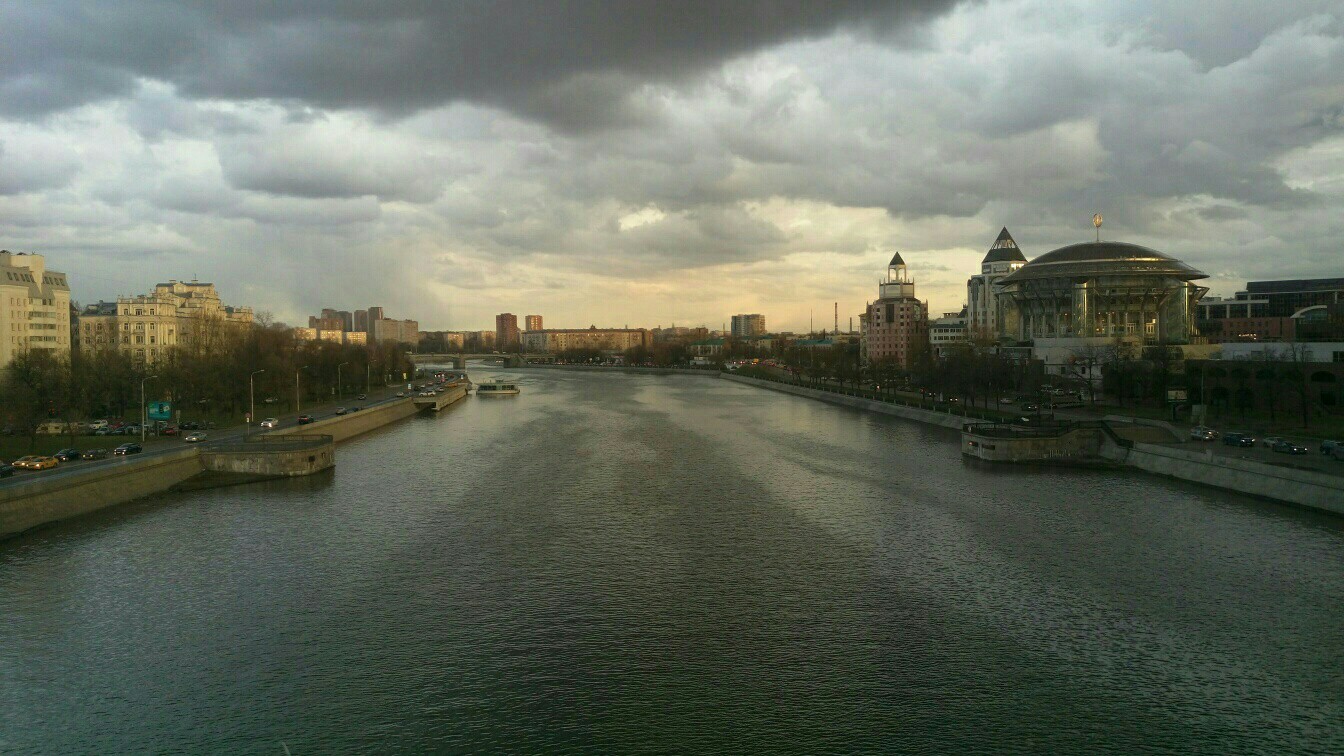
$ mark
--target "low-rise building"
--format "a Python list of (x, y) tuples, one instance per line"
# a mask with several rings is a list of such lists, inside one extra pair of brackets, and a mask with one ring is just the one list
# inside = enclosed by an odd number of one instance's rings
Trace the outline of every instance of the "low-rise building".
[(224, 305), (212, 282), (170, 280), (156, 285), (151, 294), (119, 297), (115, 303), (101, 302), (90, 305), (80, 314), (81, 350), (86, 353), (107, 349), (115, 349), (132, 355), (135, 359), (150, 363), (162, 358), (174, 347), (213, 348), (219, 339), (253, 324), (252, 308)]
[(555, 354), (572, 350), (622, 351), (641, 346), (648, 348), (653, 343), (651, 331), (644, 329), (598, 329), (595, 325), (587, 329), (549, 329), (522, 333), (522, 348), (524, 352)]
[(929, 338), (931, 349), (936, 357), (944, 357), (950, 349), (970, 343), (970, 336), (968, 326), (967, 311), (964, 307), (961, 311), (953, 313), (944, 313), (942, 317), (929, 321)]

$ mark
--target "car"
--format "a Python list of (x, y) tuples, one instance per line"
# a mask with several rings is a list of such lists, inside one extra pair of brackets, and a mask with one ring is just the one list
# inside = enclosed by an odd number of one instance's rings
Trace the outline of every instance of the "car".
[(113, 451), (113, 456), (127, 456), (133, 454), (141, 453), (143, 449), (141, 445), (137, 443), (127, 443), (116, 447)]
[(1039, 405), (1032, 403), (1026, 403), (1021, 406), (1022, 410), (1026, 412), (1034, 412), (1040, 409)]
[(273, 429), (278, 427), (279, 423), (278, 418), (269, 417), (261, 421), (260, 427), (264, 429)]
[(360, 406), (353, 406), (349, 408), (349, 412), (356, 412), (361, 410), (363, 408)]
[(406, 395), (404, 391), (399, 391), (396, 393), (396, 397), (400, 398), (404, 398)]
[(67, 462), (78, 459), (80, 453), (78, 449), (70, 448), (66, 448), (58, 451), (53, 455), (59, 462)]
[(108, 454), (108, 450), (104, 448), (91, 448), (83, 450), (80, 454), (80, 458), (84, 460), (94, 460), (107, 458)]
[(6, 464), (0, 463), (0, 478), (10, 477), (14, 475), (15, 471), (14, 467)]
[(179, 434), (179, 428), (176, 426), (168, 426), (159, 431), (159, 435), (173, 436)]
[(999, 399), (999, 404), (1004, 405), (1010, 405), (1015, 403), (1014, 399), (1006, 397)]
[(359, 393), (356, 398), (359, 400), (366, 400), (367, 398), (366, 394), (362, 393)]
[(342, 416), (347, 414), (348, 410), (344, 407), (338, 407), (335, 412), (335, 415)]
[(57, 467), (59, 463), (57, 459), (52, 456), (36, 456), (28, 464), (27, 469), (34, 470), (42, 470), (51, 469)]
[(203, 431), (194, 431), (187, 434), (183, 439), (185, 443), (198, 443), (206, 440), (207, 434)]
[(103, 428), (96, 429), (93, 433), (94, 436), (105, 436), (113, 434), (115, 431), (114, 429), (106, 427), (101, 427)]
[(1344, 448), (1344, 441), (1336, 440), (1323, 440), (1320, 445), (1319, 449), (1321, 454), (1326, 455), (1330, 455), (1335, 449)]
[(1308, 453), (1307, 447), (1293, 443), (1285, 439), (1281, 439), (1272, 446), (1272, 451), (1280, 453), (1285, 453), (1295, 455), (1303, 455)]
[(263, 400), (263, 404), (274, 404), (278, 403), (278, 399), (275, 397), (269, 397)]
[(1204, 426), (1197, 426), (1191, 429), (1190, 434), (1191, 438), (1195, 440), (1208, 441), (1214, 441), (1221, 435), (1214, 429)]
[(10, 464), (17, 469), (30, 469), (30, 464), (39, 458), (37, 455), (26, 455), (28, 456), (21, 457), (15, 460)]
[(1227, 432), (1222, 435), (1222, 443), (1225, 445), (1243, 447), (1255, 447), (1255, 438), (1250, 434), (1239, 432)]
[(312, 415), (304, 414), (297, 417), (297, 424), (302, 425), (313, 423), (315, 419)]
[(1271, 448), (1277, 443), (1283, 440), (1281, 437), (1273, 436), (1269, 436), (1262, 439), (1261, 442), (1264, 447)]
[(100, 429), (104, 429), (109, 427), (109, 422), (104, 419), (100, 420), (96, 420), (89, 423), (88, 427), (91, 432), (95, 432)]

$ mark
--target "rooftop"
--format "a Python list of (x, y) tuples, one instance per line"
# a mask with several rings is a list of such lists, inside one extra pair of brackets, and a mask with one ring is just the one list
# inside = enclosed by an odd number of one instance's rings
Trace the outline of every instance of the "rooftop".
[(1086, 278), (1108, 275), (1139, 275), (1169, 277), (1184, 280), (1202, 279), (1208, 276), (1183, 262), (1153, 249), (1130, 243), (1105, 241), (1080, 243), (1066, 246), (1041, 255), (999, 281), (1002, 285), (1049, 278)]

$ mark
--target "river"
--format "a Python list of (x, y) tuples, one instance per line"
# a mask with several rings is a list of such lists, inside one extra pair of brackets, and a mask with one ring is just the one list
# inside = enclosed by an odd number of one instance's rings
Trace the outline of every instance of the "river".
[(467, 399), (438, 416), (416, 417), (340, 446), (336, 470), (316, 478), (161, 496), (0, 542), (0, 753), (217, 752), (290, 753), (467, 751), (898, 752), (1344, 752), (1344, 519), (1133, 473), (987, 467), (962, 460), (951, 432), (704, 377), (474, 370), (473, 378), (518, 377), (524, 392), (515, 398)]

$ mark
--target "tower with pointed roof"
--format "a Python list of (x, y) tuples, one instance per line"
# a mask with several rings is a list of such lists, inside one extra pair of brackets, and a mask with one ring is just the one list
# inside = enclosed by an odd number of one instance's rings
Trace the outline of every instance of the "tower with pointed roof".
[(895, 360), (901, 367), (909, 368), (915, 348), (927, 343), (927, 305), (915, 298), (915, 284), (901, 255), (897, 251), (890, 260), (884, 280), (879, 282), (879, 298), (868, 305), (862, 320), (864, 324), (861, 351), (871, 361)]
[(1002, 316), (996, 282), (1027, 264), (1027, 260), (1007, 228), (1003, 227), (982, 261), (980, 274), (970, 277), (967, 284), (967, 331), (972, 338), (995, 338), (1001, 330)]

